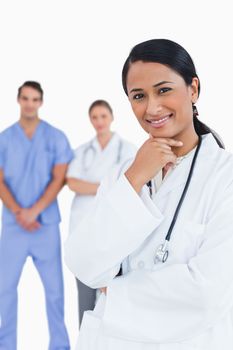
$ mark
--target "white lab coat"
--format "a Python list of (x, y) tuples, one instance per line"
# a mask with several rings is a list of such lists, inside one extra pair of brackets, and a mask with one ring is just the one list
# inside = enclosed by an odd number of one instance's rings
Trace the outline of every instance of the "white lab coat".
[[(92, 210), (73, 232), (66, 243), (66, 262), (73, 273), (90, 287), (100, 287), (107, 286), (107, 296), (102, 295), (94, 311), (85, 314), (78, 342), (78, 350), (215, 350), (233, 350), (233, 330), (231, 314), (233, 303), (233, 156), (218, 147), (211, 134), (204, 136), (195, 167), (191, 183), (181, 209), (171, 237), (169, 258), (165, 264), (154, 265), (155, 249), (163, 242), (185, 184), (193, 157), (187, 157), (173, 170), (160, 187), (153, 200), (149, 198), (147, 186), (144, 187), (140, 196), (133, 189), (123, 174), (116, 182), (113, 174), (102, 185)], [(114, 278), (123, 262), (123, 276)], [(91, 239), (93, 244), (88, 244)]]
[[(81, 145), (74, 151), (75, 157), (69, 165), (67, 173), (67, 178), (75, 178), (95, 183), (100, 183), (101, 181), (114, 166), (119, 169), (124, 166), (124, 163), (135, 156), (136, 150), (135, 146), (122, 138), (116, 133), (114, 133), (109, 142), (104, 149), (102, 149), (96, 137), (86, 143)], [(92, 195), (82, 195), (78, 194), (74, 196), (71, 207), (70, 222), (70, 228), (75, 227), (89, 209), (93, 202), (95, 197)]]

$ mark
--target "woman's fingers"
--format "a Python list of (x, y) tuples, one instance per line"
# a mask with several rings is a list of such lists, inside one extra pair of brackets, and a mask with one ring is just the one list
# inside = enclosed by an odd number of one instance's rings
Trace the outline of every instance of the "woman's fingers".
[(184, 144), (180, 141), (178, 141), (171, 138), (155, 138), (150, 136), (150, 137), (141, 147), (138, 151), (134, 161), (130, 168), (129, 168), (125, 174), (127, 178), (138, 194), (139, 193), (143, 185), (153, 178), (168, 163), (175, 164), (177, 158), (174, 152), (173, 147), (180, 147)]
[(181, 141), (176, 140), (171, 138), (153, 138), (155, 137), (148, 139), (152, 142), (157, 142), (161, 144), (164, 144), (171, 147), (181, 147), (183, 146), (183, 142)]
[(100, 288), (100, 291), (106, 295), (107, 293), (107, 287), (104, 287)]

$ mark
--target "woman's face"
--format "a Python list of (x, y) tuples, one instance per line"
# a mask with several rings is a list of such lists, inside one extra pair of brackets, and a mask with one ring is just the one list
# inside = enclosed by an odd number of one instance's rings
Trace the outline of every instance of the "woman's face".
[(138, 61), (130, 65), (127, 77), (127, 89), (129, 98), (133, 111), (142, 127), (145, 131), (155, 137), (164, 137), (175, 138), (183, 141), (191, 135), (191, 133), (195, 133), (193, 123), (192, 101), (194, 104), (198, 97), (198, 78), (193, 78), (192, 84), (188, 86), (180, 75), (165, 65), (159, 63)]
[(97, 135), (105, 134), (106, 133), (110, 132), (111, 122), (112, 124), (113, 118), (113, 117), (110, 111), (107, 107), (99, 105), (92, 108), (90, 114), (90, 120), (93, 126), (96, 131)]

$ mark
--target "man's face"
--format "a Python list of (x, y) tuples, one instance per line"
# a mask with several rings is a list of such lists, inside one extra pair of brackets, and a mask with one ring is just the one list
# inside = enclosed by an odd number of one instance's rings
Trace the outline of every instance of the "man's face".
[(21, 90), (20, 94), (18, 98), (18, 102), (20, 106), (21, 117), (32, 119), (38, 116), (38, 111), (42, 104), (43, 103), (40, 92), (35, 89), (34, 88), (25, 86)]

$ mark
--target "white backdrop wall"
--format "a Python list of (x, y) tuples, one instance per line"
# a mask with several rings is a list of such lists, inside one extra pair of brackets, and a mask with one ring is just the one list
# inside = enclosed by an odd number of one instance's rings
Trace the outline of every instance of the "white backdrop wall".
[[(40, 116), (61, 129), (66, 133), (74, 148), (94, 135), (89, 123), (87, 112), (89, 105), (94, 99), (103, 98), (109, 101), (113, 108), (115, 116), (114, 127), (122, 136), (139, 146), (145, 139), (146, 135), (139, 129), (121, 85), (121, 69), (130, 49), (139, 42), (153, 38), (168, 38), (176, 41), (185, 47), (194, 59), (201, 82), (202, 90), (198, 105), (200, 118), (219, 133), (223, 139), (228, 150), (233, 151), (232, 122), (233, 117), (232, 106), (232, 84), (233, 78), (232, 67), (233, 63), (231, 1), (207, 1), (169, 0), (165, 1), (151, 0), (119, 0), (118, 2), (109, 0), (84, 1), (72, 0), (7, 0), (0, 0), (0, 131), (14, 122), (20, 117), (16, 100), (17, 88), (26, 80), (36, 80), (40, 82), (45, 92), (44, 105), (41, 110)], [(47, 348), (48, 335), (42, 286), (30, 260), (27, 260), (19, 286), (19, 301), (18, 350), (41, 350)], [(73, 349), (76, 340), (78, 325), (76, 288), (73, 276), (64, 264), (66, 321)], [(63, 217), (61, 226), (63, 243), (67, 236), (69, 212), (72, 195), (66, 187), (58, 197)]]

